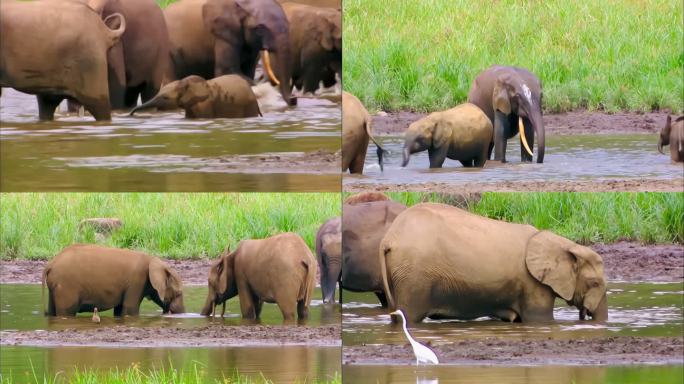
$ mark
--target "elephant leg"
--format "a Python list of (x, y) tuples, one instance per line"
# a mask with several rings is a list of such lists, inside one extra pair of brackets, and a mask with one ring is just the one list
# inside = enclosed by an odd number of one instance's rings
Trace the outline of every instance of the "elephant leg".
[(384, 292), (375, 292), (375, 294), (380, 302), (380, 303), (383, 308), (387, 308), (388, 306), (388, 302), (386, 296)]
[(50, 95), (37, 95), (37, 98), (39, 110), (39, 120), (54, 120), (55, 109), (56, 109), (64, 98), (64, 96)]
[(494, 160), (502, 161), (502, 163), (506, 162), (505, 157), (506, 152), (507, 140), (509, 129), (509, 124), (507, 116), (500, 112), (495, 110), (494, 135)]
[[(524, 132), (527, 139), (527, 144), (532, 151), (534, 147), (534, 131), (533, 127), (531, 123), (528, 118), (523, 118), (524, 122)], [(528, 153), (524, 147), (521, 141), (521, 162), (533, 162), (533, 157)]]
[(468, 168), (473, 167), (474, 160), (472, 159), (468, 159), (470, 160), (459, 160), (463, 166), (464, 167)]
[(241, 44), (236, 43), (232, 44), (227, 42), (222, 39), (216, 39), (214, 50), (215, 60), (214, 77), (217, 77), (228, 74), (240, 74), (241, 72), (240, 64)]
[(46, 312), (45, 315), (50, 316), (55, 316), (56, 314), (55, 299), (53, 293), (49, 289), (48, 296), (48, 307)]
[(257, 319), (259, 319), (263, 306), (264, 301), (256, 297), (254, 297), (255, 307), (255, 314)]
[(75, 98), (83, 104), (84, 108), (93, 115), (94, 118), (98, 121), (111, 120), (111, 108), (108, 97), (104, 96), (104, 97), (98, 99), (82, 95), (80, 95)]
[(113, 308), (113, 315), (117, 317), (118, 317), (122, 316), (123, 308), (123, 304), (119, 304)]
[(254, 80), (257, 63), (258, 62), (259, 52), (250, 50), (248, 52), (244, 52), (241, 56), (240, 70), (244, 75), (250, 79)]
[(255, 295), (254, 295), (246, 282), (240, 281), (238, 284), (238, 294), (239, 298), (242, 317), (245, 319), (251, 319), (253, 320), (257, 318), (256, 313), (256, 304), (254, 299)]
[(445, 147), (437, 149), (433, 148), (428, 149), (428, 152), (430, 164), (430, 168), (441, 168), (446, 158), (447, 150), (448, 152), (448, 147), (444, 146)]
[(307, 319), (308, 317), (308, 306), (305, 300), (304, 299), (297, 301), (297, 315), (299, 320)]
[(350, 173), (355, 174), (362, 174), (365, 162), (366, 154), (365, 150), (361, 150), (357, 155), (351, 162), (349, 166)]
[(53, 297), (54, 316), (75, 316), (78, 312), (80, 305), (80, 298), (78, 293), (68, 289), (61, 288), (58, 283), (51, 296)]
[(299, 301), (295, 302), (288, 300), (282, 300), (277, 302), (283, 316), (284, 321), (289, 322), (294, 320), (296, 311), (299, 307)]

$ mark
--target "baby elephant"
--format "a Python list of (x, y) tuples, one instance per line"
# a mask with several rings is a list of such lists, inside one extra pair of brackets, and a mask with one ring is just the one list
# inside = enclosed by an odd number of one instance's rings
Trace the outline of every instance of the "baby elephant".
[(167, 109), (181, 108), (185, 109), (185, 118), (239, 118), (261, 116), (257, 100), (248, 81), (237, 75), (225, 75), (207, 81), (201, 77), (194, 75), (164, 85), (156, 96), (147, 102), (138, 106), (131, 111), (131, 115), (138, 111), (150, 108)]
[(493, 128), (491, 122), (480, 108), (469, 102), (448, 110), (432, 113), (424, 118), (411, 124), (405, 134), (405, 142), (403, 152), (403, 166), (407, 166), (411, 154), (428, 150), (430, 163), (430, 168), (441, 168), (446, 158), (460, 161), (464, 167), (483, 167), (488, 158), (492, 146)]
[(294, 320), (295, 310), (300, 320), (307, 318), (309, 305), (315, 285), (316, 267), (316, 260), (304, 241), (300, 236), (294, 233), (284, 233), (269, 238), (257, 240), (243, 240), (233, 252), (226, 252), (211, 267), (208, 279), (208, 296), (201, 314), (207, 316), (215, 314), (215, 307), (234, 297), (239, 296), (242, 317), (248, 319), (258, 319), (264, 302), (278, 304), (285, 321)]
[(96, 245), (76, 244), (66, 248), (49, 262), (44, 271), (43, 278), (43, 287), (47, 284), (49, 292), (47, 316), (73, 316), (80, 312), (93, 312), (95, 307), (101, 311), (114, 308), (114, 316), (138, 315), (140, 304), (144, 298), (150, 299), (162, 308), (164, 313), (184, 313), (182, 282), (178, 274), (158, 258), (139, 252), (124, 249), (110, 248)]
[(671, 120), (672, 120), (670, 115), (668, 115), (665, 127), (661, 130), (658, 145), (658, 149), (661, 154), (663, 154), (663, 146), (669, 144), (671, 160), (674, 162), (684, 162), (684, 116), (681, 116), (675, 119), (675, 123), (673, 125)]

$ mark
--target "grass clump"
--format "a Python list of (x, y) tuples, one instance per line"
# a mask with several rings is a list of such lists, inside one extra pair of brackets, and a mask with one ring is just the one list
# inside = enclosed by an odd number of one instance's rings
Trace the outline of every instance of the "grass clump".
[(345, 90), (357, 96), (369, 109), (430, 111), (446, 109), (464, 102), (473, 80), (479, 72), (494, 64), (526, 67), (541, 79), (544, 87), (544, 106), (547, 112), (559, 112), (583, 108), (594, 109), (642, 111), (668, 108), (681, 113), (684, 90), (684, 49), (682, 28), (684, 8), (680, 0), (598, 1), (577, 1), (552, 0), (542, 2), (445, 0), (379, 1), (345, 0), (343, 24), (344, 36), (343, 66)]

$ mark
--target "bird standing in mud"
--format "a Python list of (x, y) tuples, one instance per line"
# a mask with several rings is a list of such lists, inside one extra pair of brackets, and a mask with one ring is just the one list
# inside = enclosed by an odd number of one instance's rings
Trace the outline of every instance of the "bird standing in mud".
[(99, 316), (97, 307), (95, 307), (94, 310), (92, 318), (92, 321), (95, 323), (100, 323), (101, 321), (100, 316)]
[(407, 329), (405, 316), (401, 310), (397, 310), (389, 314), (391, 315), (397, 315), (401, 317), (403, 330), (413, 349), (414, 354), (416, 358), (416, 365), (425, 364), (427, 365), (432, 364), (439, 364), (439, 360), (434, 352), (426, 346), (416, 341), (409, 333)]

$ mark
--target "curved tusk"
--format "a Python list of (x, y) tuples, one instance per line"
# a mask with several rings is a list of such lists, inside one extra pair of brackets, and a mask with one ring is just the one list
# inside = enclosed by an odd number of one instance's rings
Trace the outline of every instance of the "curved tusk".
[(519, 126), (520, 138), (523, 145), (526, 150), (529, 154), (530, 156), (534, 156), (532, 151), (528, 145), (526, 137), (524, 131), (524, 126), (523, 121), (521, 117), (519, 117)]
[(281, 82), (277, 79), (272, 70), (270, 62), (270, 57), (268, 52), (269, 51), (264, 49), (263, 51), (262, 49), (262, 57), (265, 70), (272, 82), (274, 82), (277, 86)]

